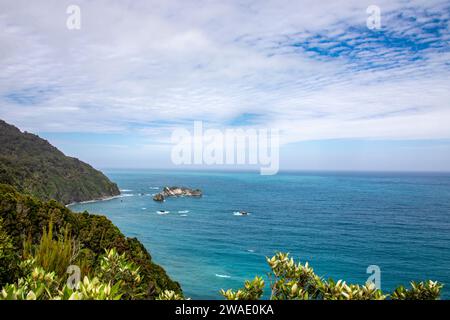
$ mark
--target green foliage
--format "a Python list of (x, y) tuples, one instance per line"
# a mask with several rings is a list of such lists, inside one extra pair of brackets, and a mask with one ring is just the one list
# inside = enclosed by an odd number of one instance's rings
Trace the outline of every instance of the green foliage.
[[(120, 193), (117, 186), (99, 171), (75, 158), (68, 157), (44, 140), (35, 135), (23, 132), (0, 119), (0, 218), (4, 220), (0, 225), (0, 285), (26, 279), (26, 272), (18, 268), (19, 255), (33, 259), (35, 265), (55, 272), (56, 276), (61, 277), (67, 265), (75, 262), (89, 279), (100, 267), (99, 257), (108, 249), (116, 248), (119, 254), (126, 252), (130, 262), (139, 267), (140, 279), (136, 281), (135, 269), (123, 275), (121, 285), (130, 286), (123, 296), (127, 298), (139, 298), (154, 299), (164, 290), (171, 290), (181, 295), (181, 289), (178, 283), (171, 280), (163, 269), (151, 261), (151, 257), (143, 245), (136, 238), (127, 238), (104, 216), (89, 215), (88, 213), (76, 214), (54, 200), (43, 202), (52, 199), (59, 201), (64, 204), (117, 195)], [(52, 222), (54, 229), (44, 230)], [(114, 282), (111, 289), (119, 282)]]
[(75, 240), (71, 238), (67, 228), (58, 236), (58, 239), (54, 239), (53, 228), (53, 224), (50, 220), (48, 231), (44, 228), (40, 242), (34, 247), (30, 239), (24, 242), (24, 246), (23, 255), (25, 259), (34, 259), (35, 263), (45, 270), (52, 270), (59, 276), (63, 276), (66, 272), (68, 266), (73, 263), (78, 253), (78, 247)]
[(58, 300), (117, 300), (121, 299), (122, 295), (120, 291), (120, 283), (113, 284), (101, 282), (98, 278), (89, 279), (88, 277), (84, 277), (83, 281), (79, 285), (78, 289), (73, 290), (65, 286), (59, 293)]
[[(84, 275), (91, 277), (99, 270), (101, 262), (100, 258), (105, 251), (114, 248), (121, 254), (126, 252), (128, 260), (138, 267), (141, 279), (139, 285), (134, 282), (128, 282), (133, 289), (129, 294), (125, 294), (124, 298), (132, 298), (132, 295), (137, 294), (144, 299), (154, 299), (164, 290), (172, 290), (178, 294), (182, 293), (179, 284), (169, 278), (163, 268), (153, 263), (151, 257), (143, 245), (136, 238), (127, 238), (105, 216), (91, 215), (86, 212), (81, 214), (72, 212), (64, 206), (55, 201), (43, 202), (33, 197), (19, 194), (10, 186), (0, 184), (0, 216), (3, 220), (2, 227), (7, 234), (18, 255), (24, 253), (23, 246), (25, 242), (25, 256), (30, 257), (30, 246), (34, 255), (39, 261), (48, 261), (44, 266), (48, 267), (51, 260), (54, 266), (60, 265), (62, 268), (50, 267), (57, 269), (58, 276), (63, 269), (62, 266), (67, 264), (72, 253), (77, 252), (75, 263), (80, 266)], [(65, 250), (64, 258), (60, 260), (56, 257), (52, 257), (53, 251), (43, 248), (52, 248), (56, 250)], [(52, 221), (52, 236), (47, 235), (50, 230), (46, 229)], [(10, 283), (18, 279), (19, 273), (6, 282)], [(70, 236), (77, 241), (69, 240), (69, 236), (63, 234), (70, 229)], [(43, 253), (35, 255), (36, 250)], [(136, 284), (139, 288), (133, 288)], [(54, 241), (50, 242), (51, 237)]]
[(3, 226), (3, 220), (0, 216), (0, 286), (13, 280), (16, 273), (18, 269), (17, 261), (18, 259), (16, 251), (11, 238), (6, 231)]
[(315, 274), (313, 269), (306, 262), (304, 266), (300, 263), (296, 263), (288, 254), (281, 253), (277, 253), (274, 257), (266, 259), (272, 271), (269, 277), (271, 281), (272, 297), (275, 300), (303, 300), (315, 297), (318, 293), (318, 288), (321, 283), (321, 279)]
[[(434, 300), (439, 299), (441, 290), (443, 285), (437, 282), (430, 281), (417, 283), (412, 281), (411, 285), (411, 289), (406, 289), (402, 286), (398, 287), (391, 295), (385, 294), (372, 283), (367, 283), (364, 285), (348, 284), (344, 281), (340, 280), (336, 282), (332, 279), (326, 280), (316, 275), (311, 267), (306, 262), (305, 264), (297, 263), (285, 253), (277, 253), (271, 258), (266, 258), (271, 270), (268, 276), (271, 282), (271, 294), (270, 299), (275, 300), (383, 300), (389, 298), (396, 300)], [(229, 290), (221, 290), (221, 294), (228, 300), (256, 300), (261, 298), (264, 290), (264, 282), (262, 278), (257, 277), (252, 281), (246, 281), (244, 288), (237, 291)]]
[(440, 293), (443, 287), (444, 286), (436, 281), (429, 280), (425, 282), (411, 282), (411, 289), (406, 289), (403, 285), (396, 288), (391, 297), (394, 300), (435, 300), (439, 299)]
[[(86, 277), (79, 283), (77, 288), (72, 289), (59, 280), (55, 272), (46, 272), (42, 267), (36, 267), (25, 277), (19, 279), (17, 283), (6, 285), (0, 292), (0, 300), (117, 300), (121, 298), (120, 287), (120, 283), (113, 285), (109, 283), (103, 283), (97, 278), (90, 279)], [(28, 262), (30, 264), (34, 262)]]
[[(100, 264), (97, 274), (92, 278), (85, 276), (82, 281), (68, 285), (68, 276), (59, 276), (52, 268), (59, 268), (59, 264), (48, 264), (47, 269), (43, 268), (36, 259), (30, 259), (26, 260), (20, 265), (22, 272), (25, 276), (18, 279), (17, 283), (5, 285), (0, 293), (0, 300), (107, 300), (130, 299), (139, 299), (144, 297), (145, 293), (140, 286), (142, 278), (139, 272), (139, 268), (127, 259), (126, 254), (119, 254), (115, 248), (107, 251), (100, 258)], [(165, 291), (159, 296), (175, 299), (182, 299), (181, 295), (172, 291)], [(59, 242), (59, 240), (53, 240), (53, 242)], [(51, 233), (47, 231), (46, 236)]]
[(106, 250), (106, 254), (100, 258), (100, 266), (97, 275), (103, 282), (110, 283), (113, 285), (119, 284), (120, 286), (121, 292), (123, 292), (122, 299), (138, 299), (144, 297), (146, 293), (141, 285), (142, 279), (139, 272), (140, 268), (128, 260), (125, 253), (120, 255), (115, 248), (110, 250)]
[(263, 294), (263, 291), (265, 283), (261, 277), (256, 276), (252, 281), (245, 281), (244, 287), (236, 291), (230, 289), (226, 291), (221, 290), (221, 294), (228, 300), (257, 300), (261, 298)]
[(361, 286), (356, 284), (347, 285), (345, 281), (339, 280), (336, 282), (331, 279), (327, 281), (323, 281), (319, 286), (318, 294), (315, 298), (320, 298), (324, 300), (384, 300), (388, 297), (382, 293), (381, 290), (377, 289), (373, 283), (367, 283)]
[(43, 268), (35, 267), (26, 277), (20, 278), (16, 284), (7, 284), (2, 290), (0, 294), (0, 300), (32, 300), (43, 299), (50, 300), (55, 298), (58, 294), (58, 281), (55, 272), (46, 272)]
[(77, 159), (66, 156), (60, 151), (44, 140), (35, 135), (28, 133), (22, 133), (19, 129), (0, 120), (0, 183), (12, 185), (21, 192), (28, 193), (44, 200), (54, 199), (65, 204), (75, 202), (116, 195), (120, 193), (117, 185), (113, 183), (104, 175), (87, 164)]
[(157, 300), (184, 300), (184, 297), (181, 295), (172, 290), (164, 290), (164, 291), (160, 293), (156, 299)]

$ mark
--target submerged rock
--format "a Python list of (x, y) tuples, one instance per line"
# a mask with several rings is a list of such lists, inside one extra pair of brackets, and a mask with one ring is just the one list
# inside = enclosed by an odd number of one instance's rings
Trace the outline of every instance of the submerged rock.
[(155, 194), (153, 197), (153, 200), (156, 201), (161, 202), (165, 200), (164, 196), (160, 193), (157, 193), (159, 194)]

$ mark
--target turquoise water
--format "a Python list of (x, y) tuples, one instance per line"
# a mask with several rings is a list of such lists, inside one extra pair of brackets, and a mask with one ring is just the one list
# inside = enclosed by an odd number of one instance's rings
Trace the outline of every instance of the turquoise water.
[[(273, 176), (261, 176), (256, 173), (198, 172), (128, 170), (112, 170), (105, 173), (122, 188), (122, 197), (106, 201), (73, 205), (71, 209), (107, 215), (128, 237), (136, 237), (143, 242), (156, 262), (162, 265), (172, 278), (180, 282), (186, 295), (194, 299), (218, 299), (220, 288), (239, 288), (245, 280), (269, 271), (264, 259), (278, 250), (287, 251), (303, 262), (308, 260), (319, 275), (360, 283), (364, 283), (368, 276), (365, 271), (369, 265), (378, 265), (381, 269), (381, 285), (383, 290), (389, 290), (398, 284), (405, 284), (412, 280), (434, 279), (445, 283), (444, 298), (450, 298), (450, 174), (362, 173), (283, 173)], [(154, 202), (150, 195), (166, 185), (177, 185), (203, 189), (203, 198), (172, 198), (163, 203)], [(251, 212), (249, 216), (237, 216), (233, 213), (239, 210)], [(166, 215), (157, 214), (158, 210), (170, 211)]]

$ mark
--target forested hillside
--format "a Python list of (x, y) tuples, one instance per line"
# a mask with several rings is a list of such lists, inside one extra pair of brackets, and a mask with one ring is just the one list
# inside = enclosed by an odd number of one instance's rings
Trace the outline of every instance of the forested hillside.
[[(163, 268), (152, 262), (151, 256), (140, 242), (135, 238), (127, 238), (106, 217), (84, 213), (74, 213), (56, 201), (43, 202), (31, 196), (20, 194), (10, 186), (0, 184), (0, 288), (7, 283), (13, 283), (23, 276), (20, 265), (25, 259), (29, 248), (41, 247), (41, 251), (34, 256), (39, 259), (54, 260), (65, 253), (61, 250), (56, 250), (46, 247), (42, 253), (44, 230), (53, 229), (53, 234), (49, 240), (54, 239), (60, 244), (71, 242), (68, 262), (79, 266), (84, 276), (97, 276), (101, 267), (102, 255), (108, 250), (116, 250), (120, 254), (124, 254), (126, 259), (138, 267), (140, 280), (133, 291), (140, 293), (139, 297), (150, 299), (155, 298), (165, 290), (172, 290), (176, 293), (181, 293), (181, 289), (178, 283), (171, 280)], [(53, 272), (56, 267), (46, 267), (46, 272)], [(68, 266), (62, 265), (62, 275)]]
[(64, 204), (118, 195), (120, 192), (116, 184), (111, 182), (104, 174), (78, 159), (66, 156), (47, 141), (33, 134), (21, 131), (17, 128), (0, 120), (0, 183), (8, 184), (14, 186), (18, 191), (33, 195), (43, 200), (54, 199)]

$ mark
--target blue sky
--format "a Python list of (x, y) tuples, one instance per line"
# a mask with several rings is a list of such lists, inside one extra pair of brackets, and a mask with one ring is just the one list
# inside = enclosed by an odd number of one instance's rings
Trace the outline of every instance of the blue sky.
[[(282, 143), (280, 161), (282, 169), (343, 170), (450, 170), (450, 1), (189, 1), (75, 1), (81, 8), (81, 30), (71, 31), (66, 28), (66, 8), (74, 1), (0, 1), (0, 117), (24, 130), (38, 133), (65, 152), (99, 167), (170, 167), (170, 134), (178, 127), (191, 128), (195, 119), (204, 121), (206, 127), (221, 129), (231, 127), (280, 129)], [(381, 30), (371, 30), (366, 27), (366, 8), (373, 3), (381, 8)]]

